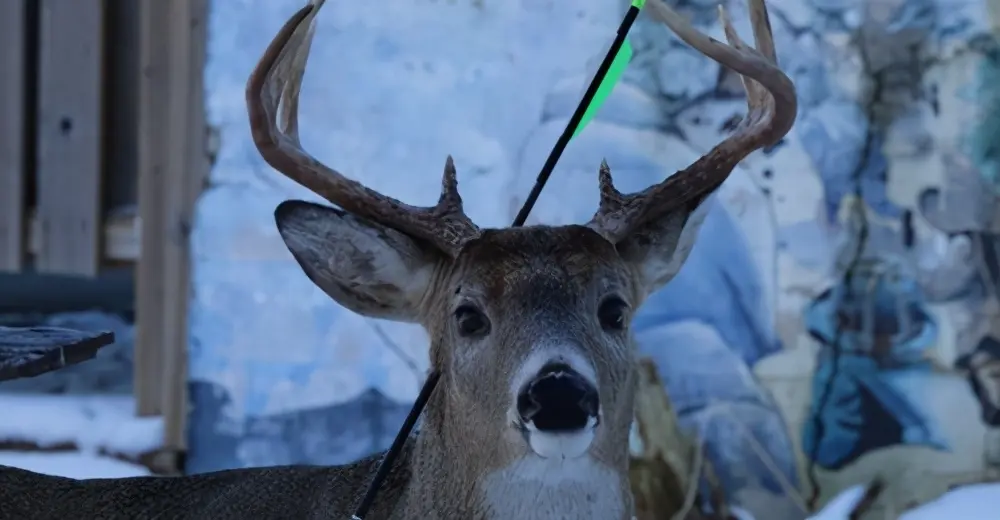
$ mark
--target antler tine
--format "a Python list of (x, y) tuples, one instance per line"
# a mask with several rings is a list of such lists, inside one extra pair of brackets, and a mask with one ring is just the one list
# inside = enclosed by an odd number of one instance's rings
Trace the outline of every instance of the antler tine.
[(794, 85), (777, 65), (773, 36), (764, 0), (748, 0), (756, 47), (752, 49), (739, 38), (725, 10), (720, 5), (719, 12), (729, 45), (724, 44), (696, 30), (675, 11), (659, 0), (648, 0), (646, 9), (654, 18), (664, 23), (683, 41), (716, 62), (741, 74), (748, 104), (748, 112), (735, 132), (691, 165), (641, 192), (624, 196), (614, 188), (610, 172), (601, 172), (601, 201), (599, 209), (588, 225), (613, 242), (618, 242), (642, 226), (694, 201), (699, 201), (721, 185), (739, 162), (753, 151), (778, 142), (791, 128), (797, 115), (797, 103)]
[(310, 0), (309, 4), (302, 8), (287, 21), (269, 45), (248, 79), (246, 97), (251, 130), (255, 145), (266, 162), (276, 170), (351, 214), (374, 221), (426, 242), (452, 257), (457, 256), (464, 244), (479, 236), (480, 230), (464, 213), (453, 162), (450, 155), (446, 162), (440, 199), (434, 207), (414, 207), (370, 189), (318, 161), (301, 147), (298, 131), (298, 101), (301, 84), (315, 28), (315, 16), (326, 0)]

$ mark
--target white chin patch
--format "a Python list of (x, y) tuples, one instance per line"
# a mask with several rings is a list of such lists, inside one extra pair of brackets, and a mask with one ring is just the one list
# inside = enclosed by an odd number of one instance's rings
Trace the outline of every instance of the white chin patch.
[(525, 435), (532, 450), (540, 457), (558, 459), (570, 459), (579, 457), (585, 454), (591, 445), (595, 436), (596, 418), (591, 417), (584, 428), (574, 432), (559, 433), (539, 432), (532, 422), (525, 424)]

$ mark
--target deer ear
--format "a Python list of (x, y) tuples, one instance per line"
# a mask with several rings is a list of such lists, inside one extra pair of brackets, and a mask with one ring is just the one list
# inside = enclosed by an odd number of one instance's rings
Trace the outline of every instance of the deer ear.
[(418, 321), (419, 305), (429, 286), (435, 261), (432, 253), (423, 250), (409, 237), (392, 229), (361, 219), (335, 208), (296, 200), (282, 202), (275, 210), (275, 218), (278, 229), (286, 245), (309, 279), (340, 304), (348, 309), (365, 316), (398, 321)]
[(661, 288), (677, 274), (686, 260), (693, 246), (699, 230), (713, 202), (713, 196), (709, 195), (687, 204), (642, 227), (620, 242), (616, 246), (623, 259), (634, 266), (639, 275), (647, 296)]

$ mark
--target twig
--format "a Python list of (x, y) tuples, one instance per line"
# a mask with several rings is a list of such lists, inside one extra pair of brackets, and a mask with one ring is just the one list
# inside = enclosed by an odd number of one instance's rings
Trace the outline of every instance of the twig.
[(684, 520), (693, 509), (698, 493), (699, 484), (705, 457), (704, 440), (701, 436), (697, 436), (694, 448), (694, 459), (688, 481), (688, 486), (681, 509), (672, 516), (672, 520)]
[[(785, 493), (804, 514), (808, 514), (809, 510), (804, 498), (778, 467), (773, 459), (759, 441), (753, 434), (749, 427), (737, 418), (734, 414), (725, 416), (738, 425), (744, 438), (761, 461), (782, 488)], [(727, 403), (720, 403), (722, 409), (712, 410), (710, 419), (714, 420), (716, 415), (720, 415), (732, 407)]]
[(413, 372), (417, 378), (418, 382), (422, 384), (426, 377), (419, 368), (414, 358), (410, 356), (382, 329), (381, 325), (370, 320), (366, 320), (387, 348), (399, 357)]

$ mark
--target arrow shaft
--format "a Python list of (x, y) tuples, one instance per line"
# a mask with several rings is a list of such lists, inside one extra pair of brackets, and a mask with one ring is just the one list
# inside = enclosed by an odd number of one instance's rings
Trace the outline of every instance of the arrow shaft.
[(523, 225), (526, 219), (563, 152), (579, 126), (589, 106), (593, 100), (620, 50), (625, 42), (628, 32), (635, 21), (645, 0), (634, 0), (631, 5), (617, 31), (616, 37), (581, 100), (545, 162), (532, 189), (512, 225), (516, 227)]

